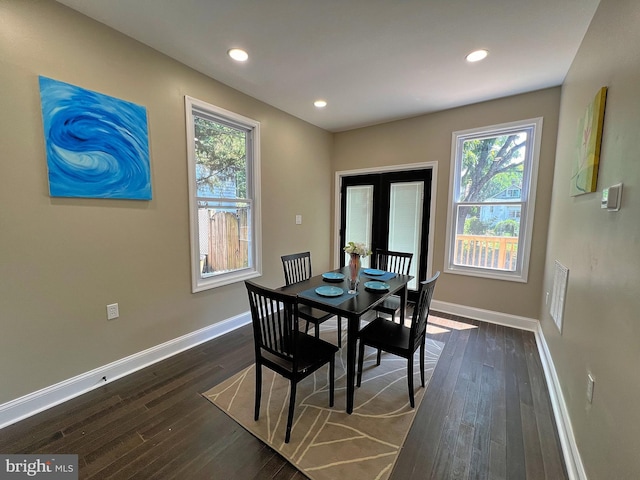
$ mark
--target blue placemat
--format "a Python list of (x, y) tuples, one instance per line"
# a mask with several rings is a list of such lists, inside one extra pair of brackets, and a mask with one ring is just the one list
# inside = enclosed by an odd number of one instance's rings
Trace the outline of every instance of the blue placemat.
[(384, 274), (380, 275), (368, 275), (363, 271), (361, 271), (360, 274), (361, 277), (365, 277), (372, 280), (376, 280), (385, 281), (396, 277), (397, 275), (396, 273), (392, 272), (385, 272)]
[(338, 305), (343, 302), (357, 295), (359, 293), (352, 294), (348, 293), (347, 289), (344, 289), (344, 293), (342, 295), (335, 297), (329, 297), (318, 295), (315, 291), (315, 287), (299, 293), (298, 296), (321, 302), (332, 305)]

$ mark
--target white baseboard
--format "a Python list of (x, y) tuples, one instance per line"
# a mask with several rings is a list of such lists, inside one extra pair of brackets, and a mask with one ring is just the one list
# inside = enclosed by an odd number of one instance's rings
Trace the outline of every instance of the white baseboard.
[(540, 357), (545, 375), (558, 432), (568, 475), (570, 480), (587, 480), (586, 474), (577, 445), (573, 431), (571, 421), (551, 355), (540, 324), (538, 328), (535, 333)]
[(538, 320), (525, 317), (518, 316), (461, 305), (440, 301), (434, 299), (431, 303), (431, 309), (433, 310), (491, 323), (498, 324), (524, 330), (535, 332), (538, 330)]
[(433, 310), (491, 323), (497, 324), (534, 332), (538, 349), (542, 364), (556, 423), (568, 475), (570, 480), (588, 480), (586, 475), (577, 446), (570, 419), (555, 368), (539, 322), (538, 320), (470, 307), (434, 300), (430, 303)]
[(252, 321), (249, 312), (209, 326), (103, 366), (0, 405), (0, 429), (71, 399), (105, 384), (127, 375), (207, 341), (227, 333)]

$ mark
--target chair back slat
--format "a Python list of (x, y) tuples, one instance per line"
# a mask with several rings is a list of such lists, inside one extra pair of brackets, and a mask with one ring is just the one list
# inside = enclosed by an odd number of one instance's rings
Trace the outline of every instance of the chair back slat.
[(306, 280), (312, 277), (312, 272), (310, 252), (303, 252), (289, 255), (285, 255), (281, 257), (283, 265), (285, 281), (286, 286)]
[(296, 296), (272, 290), (249, 281), (245, 282), (248, 293), (253, 326), (256, 354), (259, 355), (262, 349), (282, 358), (293, 362), (298, 329)]
[(411, 345), (416, 346), (420, 343), (426, 331), (427, 322), (430, 309), (430, 305), (433, 295), (437, 279), (441, 273), (438, 270), (433, 277), (420, 283), (418, 294), (418, 298), (414, 310), (411, 324), (410, 343)]
[(376, 249), (375, 254), (375, 267), (379, 269), (403, 275), (409, 275), (413, 254), (414, 253), (401, 252)]

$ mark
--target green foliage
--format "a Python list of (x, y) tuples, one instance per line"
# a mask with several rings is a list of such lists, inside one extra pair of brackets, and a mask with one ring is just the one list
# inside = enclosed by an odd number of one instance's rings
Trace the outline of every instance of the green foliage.
[(464, 141), (460, 189), (460, 201), (466, 202), (483, 201), (495, 195), (513, 184), (521, 185), (523, 177), (523, 167), (524, 157), (523, 152), (526, 142), (523, 134), (512, 134), (488, 138), (472, 139)]
[(483, 222), (476, 216), (470, 216), (465, 219), (463, 233), (466, 235), (477, 235), (500, 236), (518, 236), (519, 232), (519, 222), (512, 219), (503, 220), (494, 224), (491, 222)]
[(206, 119), (196, 116), (194, 120), (195, 132), (195, 151), (197, 166), (197, 185), (198, 189), (205, 187), (209, 190), (222, 186), (224, 182), (234, 181), (236, 186), (236, 197), (243, 198), (247, 196), (246, 161), (246, 132)]
[(502, 236), (519, 236), (519, 222), (512, 219), (508, 219), (498, 222), (494, 227), (495, 235)]
[(469, 235), (485, 235), (487, 231), (488, 227), (484, 222), (480, 221), (478, 217), (473, 216), (471, 217), (467, 217), (464, 224), (464, 234)]

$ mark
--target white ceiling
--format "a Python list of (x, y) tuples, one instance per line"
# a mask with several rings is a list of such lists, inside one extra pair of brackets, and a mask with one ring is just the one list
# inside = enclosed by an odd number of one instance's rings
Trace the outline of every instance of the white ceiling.
[[(554, 86), (562, 84), (600, 0), (201, 0), (57, 0), (62, 3), (119, 31), (227, 85), (329, 131), (341, 131)], [(238, 64), (227, 57), (227, 49), (240, 46), (248, 51), (250, 58), (246, 64)], [(464, 56), (477, 48), (486, 48), (491, 52), (487, 60), (474, 64), (466, 63)], [(321, 110), (314, 108), (313, 100), (325, 98), (329, 106)]]

